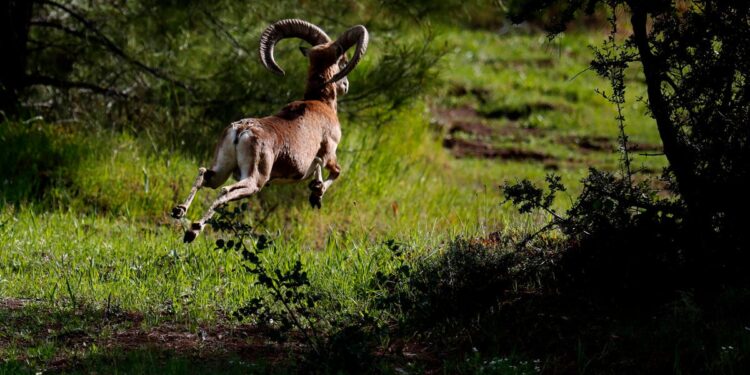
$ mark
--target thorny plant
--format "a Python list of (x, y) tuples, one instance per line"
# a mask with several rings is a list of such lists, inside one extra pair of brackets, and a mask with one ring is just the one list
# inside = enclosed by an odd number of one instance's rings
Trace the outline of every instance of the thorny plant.
[(402, 312), (410, 308), (409, 304), (410, 298), (408, 297), (409, 289), (409, 282), (412, 270), (406, 259), (406, 250), (403, 244), (393, 240), (389, 240), (384, 243), (390, 251), (389, 255), (392, 262), (395, 262), (395, 267), (389, 271), (377, 271), (374, 278), (370, 282), (370, 290), (375, 291), (374, 306), (379, 309), (385, 311), (396, 309), (397, 316), (403, 316)]
[(617, 42), (618, 25), (616, 1), (609, 1), (610, 14), (608, 18), (611, 30), (602, 48), (591, 47), (594, 53), (594, 58), (589, 67), (609, 81), (612, 92), (608, 93), (602, 90), (596, 90), (602, 97), (614, 105), (617, 111), (618, 140), (620, 156), (620, 175), (616, 176), (610, 173), (591, 168), (587, 177), (582, 181), (584, 190), (564, 216), (551, 207), (557, 194), (566, 190), (559, 176), (551, 174), (546, 176), (547, 190), (536, 186), (530, 181), (525, 179), (515, 183), (506, 183), (500, 187), (507, 201), (512, 202), (522, 214), (537, 210), (541, 210), (554, 217), (549, 223), (520, 242), (519, 247), (523, 247), (531, 240), (544, 232), (557, 228), (572, 237), (589, 236), (602, 230), (628, 227), (638, 215), (648, 214), (655, 218), (665, 218), (673, 215), (675, 208), (672, 203), (657, 198), (654, 190), (648, 186), (646, 181), (638, 184), (634, 183), (623, 107), (625, 103), (625, 71), (630, 63), (638, 59), (631, 42)]
[(559, 214), (552, 206), (557, 193), (566, 191), (565, 186), (560, 182), (562, 177), (552, 174), (548, 174), (545, 179), (548, 185), (547, 191), (534, 185), (530, 180), (525, 179), (513, 184), (506, 183), (500, 187), (506, 198), (505, 203), (510, 201), (517, 207), (520, 213), (529, 213), (535, 210), (543, 210), (554, 218), (552, 221), (534, 233), (526, 237), (518, 246), (523, 247), (536, 236), (557, 226), (565, 225), (567, 219)]
[(217, 216), (209, 222), (214, 229), (224, 234), (225, 238), (216, 240), (216, 250), (234, 251), (240, 254), (243, 261), (242, 270), (257, 277), (253, 285), (261, 290), (260, 297), (253, 298), (232, 314), (239, 320), (251, 319), (260, 326), (267, 328), (272, 339), (283, 343), (293, 332), (299, 332), (303, 340), (312, 351), (313, 356), (306, 358), (312, 365), (322, 367), (330, 371), (358, 372), (371, 364), (375, 347), (383, 342), (387, 334), (385, 320), (381, 318), (382, 313), (400, 306), (410, 269), (404, 260), (404, 246), (392, 240), (387, 241), (383, 244), (391, 251), (389, 261), (396, 264), (393, 271), (378, 271), (367, 285), (367, 293), (372, 296), (374, 310), (365, 309), (361, 311), (329, 314), (322, 313), (322, 303), (331, 304), (336, 311), (337, 301), (322, 301), (323, 295), (312, 288), (308, 275), (299, 259), (288, 269), (270, 266), (262, 257), (263, 252), (273, 247), (273, 243), (268, 237), (254, 233), (252, 226), (242, 222), (241, 217), (246, 208), (244, 204), (231, 209), (224, 208), (217, 210)]
[(269, 329), (275, 339), (283, 340), (290, 331), (295, 330), (301, 333), (305, 341), (316, 354), (321, 352), (321, 337), (316, 328), (318, 318), (315, 315), (313, 310), (320, 296), (311, 290), (307, 272), (303, 270), (302, 262), (298, 259), (289, 270), (269, 266), (260, 256), (263, 252), (273, 246), (273, 242), (267, 236), (254, 234), (251, 226), (242, 222), (240, 218), (246, 210), (246, 205), (240, 205), (231, 210), (225, 208), (217, 210), (218, 216), (209, 222), (214, 229), (229, 235), (229, 239), (217, 239), (216, 250), (235, 251), (241, 255), (244, 262), (242, 266), (245, 272), (257, 276), (254, 284), (263, 291), (262, 295), (270, 296), (270, 301), (262, 297), (256, 297), (247, 302), (244, 306), (233, 313), (237, 319), (254, 318), (256, 323)]
[(625, 95), (626, 88), (624, 75), (629, 63), (636, 61), (637, 56), (633, 48), (626, 43), (618, 43), (616, 38), (618, 30), (617, 3), (610, 1), (609, 5), (611, 14), (608, 18), (610, 25), (610, 33), (602, 48), (591, 47), (594, 54), (594, 59), (590, 64), (592, 69), (602, 77), (608, 78), (612, 91), (609, 95), (603, 90), (596, 90), (603, 98), (613, 104), (617, 111), (616, 119), (618, 126), (618, 140), (620, 156), (621, 177), (632, 185), (632, 176), (630, 151), (628, 147), (628, 137), (625, 130), (626, 125), (622, 107), (626, 102)]

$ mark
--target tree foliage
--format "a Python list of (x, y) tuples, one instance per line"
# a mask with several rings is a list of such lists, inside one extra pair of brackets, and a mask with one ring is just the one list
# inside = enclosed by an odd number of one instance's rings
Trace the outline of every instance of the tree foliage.
[(399, 32), (408, 18), (399, 16), (395, 6), (375, 1), (359, 3), (288, 1), (240, 3), (229, 1), (112, 1), (35, 0), (27, 2), (10, 2), (0, 6), (4, 16), (15, 21), (2, 27), (11, 29), (3, 38), (4, 55), (17, 57), (4, 62), (8, 67), (0, 78), (2, 97), (0, 108), (7, 116), (41, 114), (54, 118), (71, 118), (91, 123), (104, 123), (137, 131), (148, 129), (165, 139), (214, 139), (195, 135), (212, 134), (229, 121), (244, 117), (270, 114), (290, 101), (301, 97), (308, 67), (297, 49), (303, 42), (287, 41), (277, 47), (277, 57), (288, 73), (285, 79), (272, 75), (258, 63), (257, 49), (260, 32), (270, 23), (283, 18), (303, 18), (319, 25), (333, 37), (354, 24), (364, 24), (371, 33), (371, 48), (363, 63), (351, 75), (353, 95), (343, 98), (340, 109), (343, 115), (386, 117), (395, 108), (411, 103), (435, 82), (436, 65), (444, 52), (428, 31), (418, 37), (403, 38)]
[(632, 54), (616, 54), (618, 58), (598, 59), (597, 72), (606, 71), (606, 62), (625, 64), (640, 63), (646, 80), (650, 114), (655, 119), (669, 165), (666, 175), (686, 207), (685, 221), (690, 230), (685, 233), (691, 236), (705, 249), (720, 243), (719, 248), (738, 250), (747, 244), (748, 234), (740, 225), (750, 206), (750, 200), (745, 187), (750, 174), (750, 128), (747, 123), (750, 107), (750, 85), (747, 80), (750, 58), (750, 3), (724, 0), (658, 1), (625, 0), (615, 1), (589, 1), (520, 0), (511, 2), (512, 15), (515, 20), (543, 19), (552, 34), (564, 31), (568, 22), (585, 12), (591, 12), (600, 4), (608, 4), (613, 14), (619, 9), (629, 15), (632, 34), (621, 47)]

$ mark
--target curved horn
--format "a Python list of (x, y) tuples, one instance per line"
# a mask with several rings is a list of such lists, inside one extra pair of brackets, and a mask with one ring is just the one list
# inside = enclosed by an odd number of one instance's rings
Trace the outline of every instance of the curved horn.
[(321, 29), (313, 24), (303, 20), (297, 19), (285, 19), (276, 22), (266, 28), (262, 34), (260, 41), (259, 54), (263, 65), (268, 69), (275, 73), (283, 76), (284, 72), (278, 65), (274, 58), (274, 47), (280, 40), (294, 37), (302, 39), (314, 46), (330, 42), (330, 37)]
[(327, 83), (335, 82), (347, 76), (356, 66), (362, 57), (366, 52), (369, 40), (369, 35), (366, 28), (360, 24), (356, 26), (352, 27), (345, 32), (336, 40), (335, 44), (341, 46), (341, 54), (343, 54), (356, 43), (357, 47), (354, 54), (348, 64), (340, 71), (330, 79)]

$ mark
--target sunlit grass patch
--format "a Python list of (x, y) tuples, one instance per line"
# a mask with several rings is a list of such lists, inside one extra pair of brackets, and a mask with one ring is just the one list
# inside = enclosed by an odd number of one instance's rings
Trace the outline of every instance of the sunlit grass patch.
[[(456, 49), (447, 57), (446, 90), (424, 103), (398, 110), (387, 123), (343, 121), (339, 156), (343, 173), (326, 195), (321, 211), (310, 209), (305, 185), (269, 186), (249, 201), (248, 223), (278, 241), (271, 255), (280, 262), (291, 262), (301, 256), (311, 270), (311, 279), (339, 298), (358, 305), (353, 292), (376, 266), (382, 241), (395, 238), (419, 249), (431, 249), (456, 236), (480, 236), (497, 231), (514, 237), (531, 230), (547, 219), (543, 216), (522, 217), (502, 201), (498, 186), (504, 182), (527, 178), (541, 182), (548, 173), (559, 172), (570, 191), (555, 202), (562, 209), (568, 206), (589, 166), (616, 169), (619, 155), (608, 148), (615, 148), (614, 110), (593, 91), (607, 85), (588, 71), (573, 79), (587, 64), (586, 44), (598, 41), (594, 35), (567, 35), (552, 44), (538, 35), (501, 35), (485, 32), (447, 30), (444, 39)], [(198, 168), (207, 165), (210, 153), (189, 156), (157, 147), (147, 136), (34, 122), (26, 127), (13, 123), (3, 131), (4, 137), (27, 142), (48, 142), (49, 155), (37, 160), (55, 160), (53, 167), (38, 168), (13, 183), (26, 184), (24, 196), (7, 196), (3, 213), (5, 223), (3, 283), (0, 288), (6, 295), (48, 299), (52, 303), (102, 303), (110, 299), (126, 308), (148, 312), (152, 318), (212, 320), (217, 311), (231, 311), (252, 295), (246, 275), (232, 273), (238, 260), (212, 250), (212, 231), (191, 247), (181, 244), (183, 225), (167, 217), (172, 206), (183, 199)], [(537, 153), (544, 158), (508, 160), (471, 155), (458, 159), (443, 147), (445, 132), (431, 125), (437, 107), (473, 107), (473, 120), (491, 130), (485, 135), (454, 133), (455, 138), (485, 143), (495, 149)], [(652, 143), (656, 135), (644, 116), (642, 103), (634, 102), (628, 110), (633, 122), (631, 139)], [(217, 193), (203, 189), (187, 217), (198, 217)], [(659, 159), (637, 157), (635, 162), (654, 172), (664, 164)], [(36, 187), (38, 170), (55, 170), (44, 188)], [(600, 149), (583, 149), (587, 141), (597, 147), (597, 140), (604, 142)], [(5, 157), (4, 164), (29, 157), (22, 155), (16, 158)]]
[[(388, 272), (399, 265), (389, 256), (388, 240), (403, 244), (415, 263), (439, 257), (456, 237), (520, 239), (549, 220), (545, 214), (520, 215), (500, 195), (500, 184), (527, 179), (541, 183), (549, 173), (558, 173), (569, 190), (556, 196), (555, 208), (562, 212), (572, 204), (590, 167), (618, 170), (616, 110), (594, 90), (606, 88), (608, 83), (585, 70), (590, 56), (586, 45), (599, 43), (599, 35), (570, 34), (550, 42), (543, 36), (446, 29), (438, 40), (452, 50), (444, 59), (443, 86), (424, 99), (381, 116), (342, 116), (342, 140), (337, 151), (343, 174), (326, 193), (320, 211), (309, 207), (307, 184), (269, 185), (249, 200), (244, 220), (274, 243), (262, 256), (265, 263), (286, 270), (299, 259), (309, 274), (310, 284), (324, 297), (320, 308), (332, 314), (354, 313), (372, 308), (371, 280), (378, 271)], [(105, 126), (36, 122), (3, 124), (0, 135), (5, 145), (0, 163), (15, 176), (3, 180), (0, 228), (0, 297), (29, 298), (58, 311), (120, 311), (142, 313), (144, 328), (172, 322), (195, 328), (202, 324), (226, 323), (233, 312), (260, 294), (237, 254), (214, 249), (218, 235), (210, 228), (193, 245), (182, 244), (182, 234), (190, 219), (199, 217), (218, 193), (212, 189), (201, 190), (185, 221), (171, 219), (167, 213), (185, 197), (199, 167), (210, 163), (211, 150), (192, 151), (214, 140), (200, 140), (194, 145), (165, 148), (158, 138), (180, 130), (177, 122), (166, 125), (165, 134), (150, 134), (156, 129), (104, 130)], [(638, 97), (645, 92), (634, 74), (625, 114), (633, 147), (634, 166), (653, 176), (665, 165), (663, 157), (639, 154), (658, 154), (659, 136)], [(2, 348), (9, 359), (29, 355), (44, 363), (59, 350), (43, 342), (32, 345), (19, 344)], [(365, 78), (369, 63), (365, 61), (352, 80)], [(198, 134), (196, 129), (184, 129), (185, 133)], [(292, 68), (290, 75), (303, 73)]]
[[(461, 157), (456, 163), (460, 171), (470, 171), (479, 181), (488, 181), (500, 176), (499, 180), (513, 180), (524, 173), (507, 173), (508, 166), (520, 164), (532, 180), (540, 181), (546, 173), (562, 174), (571, 196), (575, 195), (588, 168), (592, 167), (613, 171), (619, 170), (622, 157), (615, 118), (617, 109), (604, 99), (598, 91), (608, 92), (609, 83), (588, 69), (591, 54), (589, 46), (598, 44), (606, 36), (593, 33), (574, 33), (561, 35), (552, 40), (541, 34), (527, 34), (511, 29), (504, 34), (482, 31), (452, 30), (444, 34), (445, 41), (454, 46), (449, 56), (445, 75), (446, 87), (438, 94), (429, 99), (433, 120), (442, 130), (446, 145), (454, 155)], [(624, 111), (633, 169), (637, 173), (653, 176), (659, 174), (667, 162), (661, 152), (661, 143), (653, 120), (648, 116), (645, 102), (639, 98), (645, 95), (645, 86), (637, 70), (633, 69), (626, 76), (629, 82)], [(570, 202), (558, 199), (561, 209)]]

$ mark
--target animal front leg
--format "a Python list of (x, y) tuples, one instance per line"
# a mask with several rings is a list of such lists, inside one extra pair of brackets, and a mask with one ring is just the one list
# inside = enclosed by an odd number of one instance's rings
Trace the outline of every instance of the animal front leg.
[(328, 178), (324, 181), (323, 186), (324, 193), (333, 183), (339, 176), (341, 171), (340, 167), (335, 160), (330, 162), (326, 165), (326, 169), (330, 172)]
[(316, 158), (316, 163), (310, 168), (314, 168), (313, 178), (309, 185), (311, 192), (309, 197), (309, 201), (312, 207), (320, 209), (322, 205), (322, 197), (324, 193), (324, 184), (322, 178), (322, 161), (320, 158)]
[(206, 168), (200, 167), (198, 173), (198, 175), (193, 185), (187, 198), (184, 203), (177, 206), (173, 208), (171, 215), (174, 219), (179, 219), (185, 216), (196, 194), (198, 189), (202, 187), (204, 178), (204, 174), (206, 173)]
[(328, 177), (324, 182), (322, 179), (322, 170), (319, 164), (317, 168), (314, 179), (310, 182), (309, 186), (311, 190), (310, 201), (313, 207), (321, 208), (322, 204), (322, 198), (326, 191), (339, 176), (340, 174), (340, 167), (335, 160), (330, 160), (326, 166), (326, 169), (330, 172)]

